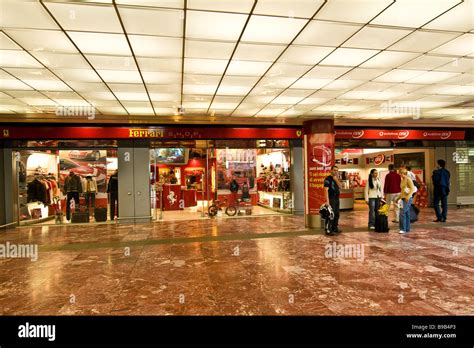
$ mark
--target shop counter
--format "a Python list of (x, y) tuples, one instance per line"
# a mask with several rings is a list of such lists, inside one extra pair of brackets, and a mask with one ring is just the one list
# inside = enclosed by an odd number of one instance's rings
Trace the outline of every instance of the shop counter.
[(197, 191), (194, 189), (185, 189), (183, 190), (182, 191), (182, 198), (184, 202), (184, 207), (193, 207), (197, 205)]
[(163, 210), (169, 211), (170, 210), (179, 210), (183, 207), (180, 207), (180, 202), (182, 195), (181, 185), (177, 184), (164, 184), (163, 187), (163, 192), (162, 196), (163, 202)]
[(351, 189), (341, 189), (340, 192), (340, 208), (341, 210), (346, 209), (353, 209), (354, 205), (354, 191)]

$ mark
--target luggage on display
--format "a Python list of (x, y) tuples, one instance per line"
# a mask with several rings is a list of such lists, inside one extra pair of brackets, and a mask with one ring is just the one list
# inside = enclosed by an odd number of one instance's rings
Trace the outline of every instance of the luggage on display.
[(379, 214), (377, 214), (375, 220), (375, 232), (389, 232), (389, 228), (388, 219), (387, 215)]
[(418, 220), (419, 208), (412, 204), (410, 207), (410, 222), (412, 223), (417, 221)]
[(94, 213), (95, 221), (98, 222), (103, 222), (107, 221), (107, 208), (95, 208)]
[(76, 211), (72, 213), (71, 223), (88, 223), (89, 221), (89, 213), (86, 211)]

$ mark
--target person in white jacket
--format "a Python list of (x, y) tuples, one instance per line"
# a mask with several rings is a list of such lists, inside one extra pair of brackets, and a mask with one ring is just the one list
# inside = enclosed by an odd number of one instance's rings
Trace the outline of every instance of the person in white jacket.
[(379, 178), (378, 173), (376, 169), (371, 169), (365, 188), (365, 200), (369, 207), (368, 225), (371, 230), (375, 229), (375, 219), (378, 208), (379, 210), (380, 199), (383, 198), (383, 191), (381, 182)]

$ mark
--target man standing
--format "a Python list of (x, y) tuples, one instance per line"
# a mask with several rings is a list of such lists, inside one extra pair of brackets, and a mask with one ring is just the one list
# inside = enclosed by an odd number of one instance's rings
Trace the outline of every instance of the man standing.
[[(109, 210), (110, 216), (110, 220), (114, 222), (115, 216), (118, 216), (118, 169), (110, 178), (108, 183), (107, 190), (109, 202), (110, 212)], [(116, 212), (116, 206), (117, 208), (117, 215)]]
[(390, 208), (393, 202), (394, 207), (395, 215), (393, 222), (399, 222), (399, 213), (398, 202), (401, 190), (400, 186), (401, 182), (401, 178), (399, 174), (395, 171), (395, 167), (392, 163), (389, 166), (389, 173), (385, 176), (384, 190), (385, 198), (386, 202)]
[(338, 227), (339, 213), (339, 197), (341, 184), (337, 176), (338, 172), (338, 167), (336, 166), (331, 167), (331, 171), (330, 175), (325, 178), (324, 183), (326, 204), (331, 206), (334, 213), (334, 218), (329, 234), (327, 231), (326, 234), (331, 235), (342, 232)]
[[(450, 190), (450, 173), (446, 168), (445, 170), (446, 162), (441, 159), (437, 161), (438, 165), (436, 170), (433, 171), (432, 180), (434, 189), (433, 202), (434, 208), (436, 215), (436, 220), (433, 222), (446, 222), (447, 216), (447, 200)], [(441, 201), (442, 211), (440, 211), (439, 204)]]
[(79, 197), (82, 192), (82, 183), (80, 177), (71, 171), (68, 177), (66, 177), (63, 189), (63, 192), (66, 196), (66, 219), (69, 221), (71, 217), (71, 204), (74, 200), (74, 209), (79, 209)]

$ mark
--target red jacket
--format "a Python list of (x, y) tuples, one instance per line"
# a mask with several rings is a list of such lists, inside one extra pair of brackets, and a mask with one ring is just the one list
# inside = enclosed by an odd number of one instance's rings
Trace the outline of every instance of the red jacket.
[(393, 172), (389, 172), (385, 178), (384, 188), (384, 192), (385, 194), (389, 194), (400, 193), (401, 191), (400, 184), (401, 186), (401, 178), (399, 174), (394, 171)]

